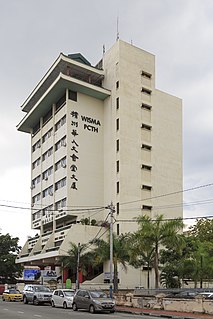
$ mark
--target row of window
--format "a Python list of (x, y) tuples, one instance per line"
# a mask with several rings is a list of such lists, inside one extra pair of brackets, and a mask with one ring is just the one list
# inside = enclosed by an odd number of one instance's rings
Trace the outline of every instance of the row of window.
[[(48, 196), (52, 196), (53, 194), (53, 185), (52, 185), (48, 187), (42, 191), (42, 198), (44, 198)], [(65, 186), (66, 186), (66, 177), (60, 180), (55, 183), (55, 188), (54, 186), (55, 191), (56, 191)], [(41, 193), (40, 193), (36, 194), (36, 195), (32, 197), (32, 202), (33, 204), (38, 201), (40, 201), (41, 197)]]
[[(58, 141), (55, 145), (55, 151), (57, 151), (61, 146), (65, 147), (66, 145), (66, 136), (63, 137), (63, 138)], [(42, 161), (44, 161), (48, 158), (53, 154), (53, 147), (51, 147), (43, 154), (42, 155)], [(39, 165), (40, 165), (41, 160), (40, 156), (39, 158), (35, 160), (32, 164), (32, 169), (33, 169)]]
[[(55, 132), (66, 123), (66, 115), (62, 117), (55, 125)], [(52, 136), (53, 132), (53, 128), (52, 128), (42, 136), (42, 143), (44, 143)], [(37, 140), (32, 147), (32, 152), (33, 152), (37, 149), (41, 147), (41, 141), (39, 138), (38, 142)]]
[[(50, 167), (42, 173), (42, 179), (44, 180), (48, 180), (48, 177), (52, 175), (53, 173), (53, 166)], [(64, 157), (55, 164), (55, 171), (56, 171), (61, 167), (65, 168), (66, 166), (66, 157)], [(36, 184), (40, 183), (41, 179), (41, 175), (39, 175), (33, 179), (32, 182), (32, 187), (33, 189), (36, 185)]]
[[(66, 101), (66, 91), (59, 99), (55, 104), (55, 114), (65, 105)], [(51, 119), (53, 115), (53, 111), (51, 106), (50, 105), (50, 110), (42, 117), (43, 121), (43, 126), (45, 126), (47, 122)], [(77, 102), (77, 92), (69, 90), (68, 93), (68, 99), (72, 100), (73, 101)], [(33, 128), (33, 135), (35, 135), (40, 129), (40, 119), (39, 121)]]
[[(43, 216), (49, 217), (53, 215), (54, 209), (54, 205), (49, 205), (43, 209), (33, 214), (32, 219), (35, 220), (40, 219), (42, 215)], [(55, 211), (57, 211), (63, 209), (67, 204), (67, 200), (68, 199), (64, 198), (55, 203)]]

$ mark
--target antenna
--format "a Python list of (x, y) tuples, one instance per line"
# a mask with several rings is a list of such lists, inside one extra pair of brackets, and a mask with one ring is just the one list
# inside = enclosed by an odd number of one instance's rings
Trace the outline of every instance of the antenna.
[(117, 16), (117, 32), (116, 41), (120, 40), (119, 39), (119, 16)]
[(105, 53), (105, 44), (103, 44), (103, 56)]

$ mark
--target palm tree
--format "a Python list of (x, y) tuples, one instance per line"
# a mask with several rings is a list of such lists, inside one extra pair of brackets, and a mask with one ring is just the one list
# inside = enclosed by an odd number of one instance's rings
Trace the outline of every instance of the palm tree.
[(153, 246), (143, 238), (136, 232), (131, 235), (130, 234), (129, 246), (129, 250), (130, 258), (129, 262), (133, 267), (138, 268), (142, 266), (146, 266), (147, 268), (147, 287), (149, 290), (150, 286), (150, 270), (153, 265), (154, 258), (155, 254), (155, 250)]
[[(129, 255), (127, 247), (127, 244), (128, 236), (124, 234), (122, 234), (118, 236), (114, 234), (113, 235), (113, 255), (114, 277), (114, 292), (117, 292), (118, 288), (118, 264), (121, 264), (126, 271), (127, 269), (127, 263), (129, 260)], [(110, 258), (110, 243), (108, 239), (108, 242), (107, 242), (101, 239), (97, 239), (92, 242), (97, 246), (97, 247), (95, 251), (96, 257), (96, 263), (98, 264), (103, 263), (109, 260)]]
[(74, 243), (70, 242), (70, 244), (71, 248), (67, 251), (68, 255), (60, 258), (60, 261), (64, 268), (74, 269), (74, 272), (76, 280), (76, 284), (79, 285), (78, 278), (79, 271), (82, 271), (83, 275), (87, 275), (87, 270), (89, 265), (93, 264), (94, 257), (94, 253), (92, 252), (88, 252), (87, 250), (88, 246), (87, 244), (77, 245)]
[(158, 288), (159, 286), (159, 282), (160, 278), (159, 273), (159, 248), (162, 244), (162, 246), (167, 246), (167, 244), (171, 244), (176, 245), (179, 241), (179, 234), (178, 234), (183, 227), (183, 223), (181, 219), (170, 220), (164, 221), (164, 215), (157, 215), (154, 221), (148, 216), (144, 216), (139, 216), (137, 219), (139, 226), (139, 230), (136, 232), (137, 236), (141, 236), (141, 241), (145, 240), (143, 241), (150, 244), (148, 245), (154, 248), (154, 259), (155, 281), (155, 287)]

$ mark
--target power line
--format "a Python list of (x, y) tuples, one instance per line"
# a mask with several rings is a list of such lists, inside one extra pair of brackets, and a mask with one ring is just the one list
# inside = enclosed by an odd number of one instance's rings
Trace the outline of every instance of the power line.
[[(166, 221), (179, 220), (183, 220), (200, 219), (206, 219), (210, 218), (209, 219), (213, 218), (213, 215), (208, 215), (210, 216), (204, 216), (190, 217), (168, 218), (164, 218), (161, 220), (162, 222)], [(117, 224), (119, 222), (138, 222), (136, 218), (138, 217), (135, 217), (135, 219), (130, 219), (116, 220)], [(159, 221), (156, 219), (151, 219), (150, 221), (154, 222), (155, 221)]]
[(213, 186), (213, 183), (208, 183), (210, 184), (206, 184), (195, 187), (190, 188), (183, 190), (167, 193), (154, 196), (149, 197), (144, 199), (141, 199), (133, 201), (126, 202), (120, 203), (120, 205), (124, 205), (133, 203), (138, 202), (146, 201), (147, 200), (159, 198), (173, 195), (180, 193), (182, 193), (195, 190), (208, 187)]

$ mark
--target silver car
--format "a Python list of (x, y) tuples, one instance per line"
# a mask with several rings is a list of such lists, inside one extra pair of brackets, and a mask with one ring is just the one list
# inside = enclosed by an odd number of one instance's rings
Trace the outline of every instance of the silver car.
[(28, 302), (32, 302), (35, 306), (36, 305), (43, 303), (51, 303), (52, 292), (51, 291), (48, 287), (41, 285), (33, 284), (29, 285), (31, 284), (24, 286), (23, 295), (23, 301), (26, 305)]
[(69, 289), (58, 289), (54, 290), (52, 295), (51, 302), (52, 307), (62, 307), (66, 309), (67, 308), (72, 308), (73, 299), (74, 293), (75, 295), (75, 290)]
[(102, 291), (93, 290), (89, 290), (79, 289), (74, 296), (73, 301), (73, 310), (76, 311), (79, 309), (85, 309), (89, 311), (91, 313), (100, 312), (104, 312), (109, 311), (107, 312), (114, 313), (115, 311), (115, 302), (110, 298)]

